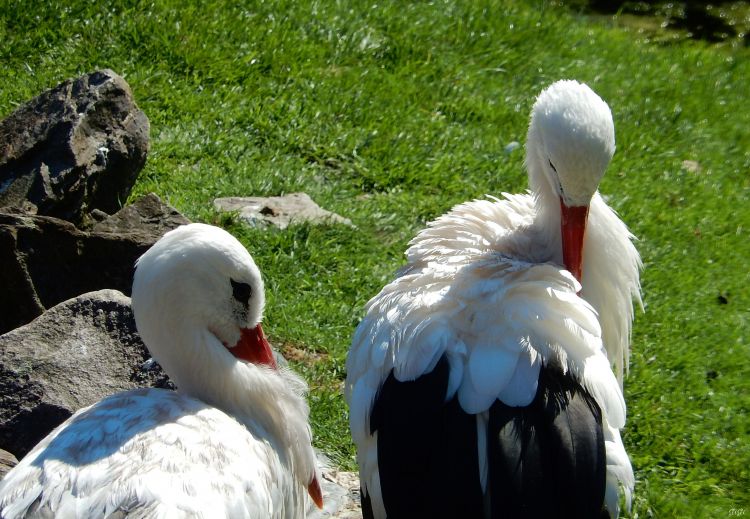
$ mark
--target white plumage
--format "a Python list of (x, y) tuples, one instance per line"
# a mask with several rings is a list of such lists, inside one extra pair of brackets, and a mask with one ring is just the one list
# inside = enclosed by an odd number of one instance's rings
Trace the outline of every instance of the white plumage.
[[(354, 336), (347, 363), (346, 397), (350, 408), (350, 424), (358, 459), (363, 492), (369, 497), (375, 517), (386, 517), (378, 465), (378, 432), (371, 429), (370, 414), (384, 380), (392, 373), (398, 381), (412, 381), (432, 371), (441, 357), (446, 356), (450, 370), (446, 402), (456, 395), (464, 412), (477, 415), (480, 480), (486, 489), (487, 460), (481, 449), (485, 443), (486, 411), (498, 400), (510, 406), (527, 406), (535, 397), (541, 365), (558, 366), (573, 377), (591, 394), (602, 410), (607, 464), (606, 507), (616, 516), (618, 509), (618, 489), (623, 488), (628, 504), (635, 479), (618, 431), (625, 425), (625, 405), (621, 389), (623, 369), (627, 366), (629, 337), (633, 315), (633, 299), (640, 301), (639, 272), (641, 261), (626, 227), (595, 190), (614, 152), (614, 131), (609, 107), (585, 85), (572, 81), (559, 81), (543, 92), (534, 104), (528, 136), (526, 161), (531, 189), (529, 193), (477, 200), (456, 206), (415, 236), (406, 252), (407, 266), (367, 304), (366, 313)], [(565, 267), (560, 221), (562, 206), (589, 206), (580, 283)]]
[(322, 503), (315, 455), (312, 448), (304, 381), (289, 369), (277, 369), (259, 323), (264, 303), (263, 282), (255, 263), (241, 244), (224, 230), (201, 224), (191, 224), (169, 232), (139, 259), (134, 280), (132, 303), (138, 329), (150, 351), (176, 384), (179, 390), (142, 389), (116, 394), (76, 413), (44, 439), (0, 483), (0, 515), (6, 519), (25, 517), (216, 517), (291, 518), (304, 516), (309, 493), (319, 507)]

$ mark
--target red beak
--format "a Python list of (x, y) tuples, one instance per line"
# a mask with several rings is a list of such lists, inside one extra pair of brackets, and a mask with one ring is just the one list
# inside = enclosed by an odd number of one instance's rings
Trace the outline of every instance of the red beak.
[(247, 328), (241, 329), (241, 337), (235, 346), (227, 349), (237, 358), (256, 364), (265, 364), (277, 370), (277, 365), (270, 346), (259, 323), (255, 328)]
[(308, 486), (308, 491), (313, 501), (319, 509), (323, 509), (323, 498), (321, 488), (319, 483), (317, 477), (314, 477), (312, 481)]
[(583, 247), (587, 218), (589, 206), (581, 206), (567, 207), (561, 198), (560, 204), (561, 206), (561, 228), (563, 261), (566, 269), (570, 271), (579, 282), (581, 282), (582, 273)]

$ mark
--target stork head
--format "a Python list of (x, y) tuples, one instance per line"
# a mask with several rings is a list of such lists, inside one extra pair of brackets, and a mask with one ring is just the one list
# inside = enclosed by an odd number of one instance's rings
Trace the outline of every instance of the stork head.
[[(202, 224), (189, 224), (168, 232), (137, 261), (133, 284), (132, 305), (138, 330), (153, 356), (164, 368), (180, 389), (241, 419), (249, 416), (265, 431), (288, 447), (292, 453), (294, 470), (307, 485), (308, 492), (317, 506), (322, 507), (323, 501), (308, 422), (309, 409), (303, 395), (306, 386), (300, 378), (288, 370), (278, 370), (270, 346), (263, 333), (260, 323), (265, 300), (263, 283), (259, 270), (247, 250), (229, 233), (219, 228)], [(245, 363), (238, 364), (232, 356), (244, 361), (273, 369), (256, 369)]]
[[(189, 224), (168, 232), (138, 260), (133, 285), (132, 304), (138, 329), (152, 353), (172, 377), (180, 378), (181, 368), (191, 361), (201, 362), (191, 357), (204, 353), (186, 351), (192, 344), (182, 339), (177, 329), (189, 329), (194, 335), (209, 334), (216, 338), (207, 342), (214, 345), (222, 345), (237, 358), (258, 364), (265, 364), (275, 368), (275, 361), (260, 324), (264, 303), (264, 289), (261, 275), (250, 254), (233, 236), (219, 228), (202, 224)], [(173, 337), (164, 337), (165, 333), (172, 333)]]
[(558, 197), (561, 210), (561, 228), (563, 248), (563, 260), (567, 269), (580, 281), (581, 275), (583, 241), (589, 204), (615, 151), (614, 126), (610, 109), (606, 103), (586, 85), (572, 80), (563, 80), (554, 83), (539, 95), (533, 107), (527, 142), (527, 162), (532, 188), (554, 193)]

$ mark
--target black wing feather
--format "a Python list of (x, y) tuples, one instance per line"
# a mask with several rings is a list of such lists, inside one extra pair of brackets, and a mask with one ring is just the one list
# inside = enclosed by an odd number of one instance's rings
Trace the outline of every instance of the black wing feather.
[(592, 397), (568, 374), (564, 374), (558, 369), (542, 367), (537, 393), (533, 402), (528, 407), (510, 407), (498, 401), (491, 407), (488, 436), (489, 477), (493, 517), (545, 517), (598, 518), (602, 516), (606, 479), (606, 457), (600, 409)]
[(371, 415), (371, 429), (378, 432), (378, 460), (382, 493), (389, 519), (429, 517), (439, 518), (480, 517), (482, 509), (482, 495), (478, 474), (476, 418), (463, 412), (456, 398), (446, 402), (449, 368), (447, 359), (443, 356), (431, 372), (409, 382), (400, 382), (391, 374), (381, 388)]
[[(606, 478), (606, 458), (600, 409), (592, 397), (572, 378), (558, 369), (542, 367), (536, 398), (527, 407), (510, 407), (498, 401), (491, 407), (488, 428), (489, 477), (486, 502), (492, 517), (568, 517), (573, 518), (606, 517), (603, 507)], [(480, 518), (485, 516), (485, 500), (479, 480), (476, 416), (463, 412), (456, 397), (445, 402), (450, 367), (444, 355), (431, 372), (409, 382), (399, 382), (391, 373), (380, 390), (371, 413), (371, 432), (378, 432), (378, 462), (382, 494), (389, 519), (410, 518)], [(363, 495), (363, 517), (372, 517), (369, 499)]]

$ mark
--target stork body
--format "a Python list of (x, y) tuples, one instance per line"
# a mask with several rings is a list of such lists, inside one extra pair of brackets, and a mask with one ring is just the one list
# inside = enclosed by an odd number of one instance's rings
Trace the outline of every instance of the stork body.
[(433, 222), (412, 240), (399, 276), (370, 301), (353, 340), (347, 363), (346, 397), (350, 407), (350, 423), (358, 458), (365, 509), (375, 517), (599, 517), (605, 509), (616, 517), (621, 488), (629, 502), (634, 476), (619, 433), (625, 422), (625, 405), (621, 389), (621, 374), (627, 361), (634, 298), (639, 300), (639, 257), (631, 241), (632, 235), (595, 190), (614, 151), (614, 131), (609, 107), (585, 85), (563, 80), (544, 90), (534, 105), (526, 148), (531, 192), (463, 203)]
[(221, 229), (193, 223), (168, 233), (139, 259), (134, 280), (132, 303), (138, 330), (150, 351), (176, 384), (179, 390), (141, 389), (115, 394), (79, 411), (47, 436), (0, 482), (0, 515), (6, 519), (25, 517), (218, 517), (291, 518), (304, 516), (308, 492), (318, 506), (322, 502), (305, 398), (306, 384), (288, 369), (278, 369), (259, 323), (264, 303), (263, 282), (251, 257), (238, 241)]

